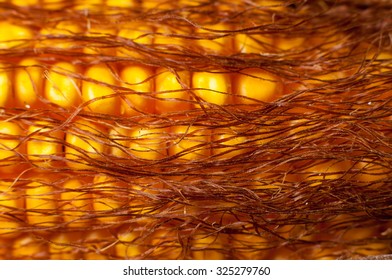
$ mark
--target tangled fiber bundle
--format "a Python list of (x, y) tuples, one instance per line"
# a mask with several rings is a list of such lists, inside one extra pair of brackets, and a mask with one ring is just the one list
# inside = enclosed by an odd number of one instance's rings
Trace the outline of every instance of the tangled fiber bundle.
[[(183, 1), (143, 1), (91, 4), (87, 1), (34, 1), (28, 6), (16, 5), (17, 1), (0, 1), (0, 137), (0, 257), (7, 259), (279, 259), (318, 259), (379, 258), (392, 253), (392, 24), (392, 5), (390, 1), (328, 1), (222, 1), (189, 0)], [(135, 89), (124, 83), (120, 72), (130, 65), (152, 70), (152, 74), (135, 84), (157, 81), (162, 70), (172, 74), (181, 87), (164, 91)], [(74, 103), (66, 106), (43, 93), (51, 82), (56, 87), (54, 74), (67, 78), (77, 92)], [(238, 95), (237, 77), (253, 77), (276, 85), (274, 97), (264, 100), (254, 97), (265, 93), (263, 88), (254, 87), (252, 97)], [(224, 90), (212, 90), (188, 81), (195, 73), (224, 75), (229, 86)], [(24, 81), (33, 85), (28, 94), (34, 101), (23, 101), (18, 76), (21, 71), (30, 73)], [(85, 100), (83, 90), (89, 85), (110, 93)], [(108, 75), (89, 77), (87, 69), (98, 65), (106, 67)], [(150, 109), (131, 102), (143, 98), (143, 104), (164, 104)], [(119, 31), (127, 28), (138, 33), (130, 39)], [(13, 37), (5, 34), (16, 26), (23, 30)], [(255, 77), (251, 69), (261, 70), (268, 78)], [(176, 110), (162, 110), (168, 103), (176, 104)], [(75, 70), (57, 65), (58, 61), (69, 63)], [(33, 59), (34, 63), (22, 64), (25, 58)], [(51, 147), (49, 152), (39, 152), (42, 147)], [(220, 104), (214, 97), (225, 98)], [(114, 82), (106, 81), (110, 75)]]

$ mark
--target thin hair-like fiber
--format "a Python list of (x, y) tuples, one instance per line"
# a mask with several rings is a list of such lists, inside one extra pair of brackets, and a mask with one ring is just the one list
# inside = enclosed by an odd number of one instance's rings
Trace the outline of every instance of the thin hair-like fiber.
[[(263, 5), (263, 1), (201, 1), (162, 2), (151, 9), (138, 4), (129, 8), (100, 8), (75, 10), (75, 1), (64, 1), (62, 9), (50, 9), (40, 6), (22, 7), (0, 2), (0, 19), (27, 27), (34, 32), (33, 40), (21, 40), (16, 47), (0, 49), (0, 71), (11, 73), (22, 67), (17, 62), (27, 57), (36, 59), (46, 78), (54, 62), (67, 61), (83, 69), (92, 65), (107, 64), (118, 83), (113, 85), (62, 69), (54, 69), (57, 73), (71, 77), (79, 84), (86, 81), (112, 88), (114, 93), (100, 98), (110, 102), (114, 96), (127, 100), (133, 96), (142, 96), (152, 101), (165, 100), (157, 91), (137, 92), (122, 85), (118, 71), (127, 65), (144, 65), (149, 67), (167, 69), (176, 75), (183, 87), (192, 99), (172, 98), (172, 102), (192, 103), (192, 109), (160, 113), (141, 112), (131, 116), (101, 114), (88, 109), (95, 99), (70, 109), (51, 104), (41, 93), (37, 108), (11, 106), (1, 107), (0, 120), (18, 124), (26, 132), (19, 136), (0, 135), (1, 139), (17, 139), (20, 145), (14, 148), (15, 156), (0, 163), (0, 169), (15, 164), (17, 173), (0, 172), (2, 183), (8, 183), (17, 196), (27, 199), (29, 189), (40, 187), (52, 190), (42, 195), (44, 201), (54, 200), (57, 209), (0, 208), (1, 215), (19, 223), (18, 236), (10, 238), (5, 235), (0, 247), (0, 258), (76, 258), (194, 259), (199, 258), (248, 259), (385, 259), (392, 255), (392, 36), (392, 4), (388, 1), (302, 1), (266, 1), (273, 4)], [(250, 68), (259, 68), (282, 79), (284, 94), (269, 102), (254, 100), (250, 106), (245, 101), (247, 97), (235, 97), (242, 102), (221, 105), (209, 103), (198, 96), (196, 90), (182, 80), (181, 72), (208, 72), (227, 73), (234, 77)], [(204, 47), (197, 42), (235, 37), (248, 34), (260, 46), (260, 52), (245, 53), (226, 48), (222, 54)], [(62, 154), (31, 159), (21, 147), (30, 141), (41, 141), (44, 136), (46, 142), (62, 144)], [(53, 252), (48, 248), (33, 256), (13, 255), (19, 236), (29, 237), (36, 246), (63, 248)], [(131, 40), (103, 30), (117, 29), (126, 24), (149, 27), (139, 38)], [(81, 31), (41, 35), (42, 27), (56, 28), (61, 21), (77, 24)], [(93, 148), (90, 152), (57, 137), (56, 133), (78, 136)], [(130, 135), (111, 135), (107, 132), (115, 128), (149, 131), (142, 139)], [(69, 202), (61, 197), (67, 192), (74, 194), (80, 208), (66, 208)], [(168, 152), (182, 141), (192, 141), (193, 145), (177, 153)], [(152, 144), (149, 151), (128, 147), (131, 142)], [(278, 41), (303, 42), (288, 49), (278, 47)], [(106, 205), (108, 210), (96, 210), (91, 205), (94, 198)], [(28, 223), (27, 215), (45, 216), (41, 223)], [(150, 36), (166, 42), (138, 43), (143, 37)], [(78, 180), (82, 185), (76, 190), (65, 185), (71, 180)], [(160, 155), (157, 159), (144, 159), (140, 154), (153, 152)], [(116, 254), (118, 243), (128, 248), (125, 256)], [(176, 133), (172, 127), (188, 127), (187, 133)], [(26, 129), (33, 124), (42, 129), (29, 134)], [(73, 157), (65, 157), (66, 146), (74, 153)], [(68, 237), (67, 241), (55, 239), (62, 234)], [(98, 150), (92, 143), (102, 144), (104, 150)], [(132, 233), (132, 239), (121, 238), (126, 233)], [(134, 54), (119, 56), (118, 50)], [(272, 43), (257, 38), (274, 38)], [(221, 92), (234, 98), (235, 92)], [(188, 159), (194, 153), (202, 156)]]

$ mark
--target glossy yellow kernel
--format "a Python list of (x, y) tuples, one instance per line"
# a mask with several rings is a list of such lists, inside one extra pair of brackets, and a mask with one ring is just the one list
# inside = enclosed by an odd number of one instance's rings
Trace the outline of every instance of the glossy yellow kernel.
[(242, 136), (236, 132), (228, 128), (224, 129), (215, 129), (212, 134), (211, 139), (213, 143), (212, 154), (221, 158), (227, 159), (241, 154), (245, 152), (249, 149), (246, 143), (248, 137)]
[(130, 57), (139, 58), (143, 56), (141, 51), (141, 54), (138, 49), (133, 47), (133, 43), (147, 46), (153, 44), (153, 28), (138, 22), (139, 23), (133, 24), (129, 24), (122, 26), (117, 35), (119, 37), (123, 40), (132, 41), (128, 44), (124, 44), (124, 46), (117, 48), (116, 55), (123, 57)]
[(364, 158), (361, 162), (357, 162), (354, 166), (355, 174), (355, 179), (360, 181), (369, 183), (370, 182), (380, 181), (387, 180), (389, 173), (386, 167), (374, 163), (373, 164), (371, 159), (368, 159)]
[(27, 234), (29, 235), (24, 235), (14, 240), (13, 244), (12, 257), (15, 259), (24, 259), (28, 260), (41, 259), (49, 259), (48, 245), (46, 241), (42, 238), (33, 234)]
[(65, 8), (67, 4), (67, 1), (59, 0), (41, 0), (43, 8), (50, 10), (57, 10)]
[(11, 71), (7, 69), (6, 68), (3, 64), (0, 64), (0, 93), (1, 91), (0, 98), (0, 107), (5, 107), (9, 105), (12, 101), (12, 86), (11, 75)]
[[(350, 74), (346, 71), (342, 70), (343, 71), (335, 72), (331, 72), (321, 75), (316, 75), (310, 78), (311, 79), (306, 79), (302, 81), (299, 83), (294, 84), (294, 85), (293, 89), (304, 90), (312, 89), (317, 88), (323, 88), (324, 92), (328, 92), (328, 88), (330, 88), (336, 83), (335, 81), (346, 77)], [(299, 110), (303, 110), (305, 109), (301, 109)]]
[(200, 100), (197, 100), (202, 103), (207, 102), (213, 104), (220, 105), (224, 105), (230, 103), (231, 99), (230, 95), (231, 89), (231, 82), (229, 76), (226, 74), (219, 73), (199, 72), (195, 72), (192, 76), (192, 87), (195, 93)]
[(111, 97), (105, 97), (115, 94), (114, 90), (110, 86), (116, 84), (116, 80), (113, 73), (111, 71), (106, 65), (101, 64), (95, 65), (88, 68), (85, 73), (85, 77), (94, 81), (88, 81), (84, 80), (82, 84), (82, 97), (84, 102), (93, 101), (88, 105), (88, 109), (95, 113), (108, 114), (116, 114), (119, 110), (120, 101), (117, 96)]
[(29, 40), (33, 39), (33, 34), (32, 30), (26, 27), (20, 26), (7, 21), (0, 21), (0, 30), (2, 30), (0, 37), (0, 49), (7, 49), (19, 47), (26, 47), (30, 44)]
[(79, 248), (77, 244), (80, 237), (80, 233), (76, 232), (59, 232), (54, 235), (50, 240), (49, 245), (49, 251), (50, 259), (55, 260), (74, 260), (79, 258), (77, 253)]
[(190, 73), (185, 71), (174, 73), (167, 71), (163, 69), (157, 69), (157, 75), (155, 79), (156, 97), (158, 98), (155, 102), (155, 110), (160, 113), (175, 112), (180, 112), (185, 110), (189, 110), (192, 106), (190, 102), (190, 95), (187, 89), (190, 85)]
[(77, 257), (74, 250), (78, 248), (72, 244), (75, 242), (74, 238), (73, 238), (75, 234), (71, 233), (56, 233), (51, 239), (49, 243), (49, 251), (50, 259), (53, 260), (72, 260), (77, 259)]
[(114, 223), (117, 221), (124, 219), (125, 215), (121, 215), (121, 210), (125, 211), (128, 210), (129, 200), (127, 189), (125, 184), (115, 179), (105, 175), (95, 175), (93, 182), (93, 189), (92, 193), (93, 203), (93, 210), (96, 217), (100, 222), (107, 223)]
[(285, 6), (284, 1), (274, 0), (262, 0), (258, 1), (258, 3), (261, 7), (269, 8), (268, 9), (276, 11), (280, 11), (285, 9)]
[(137, 222), (141, 224), (150, 222), (154, 220), (153, 214), (157, 214), (160, 210), (156, 208), (155, 204), (157, 195), (162, 192), (164, 185), (160, 180), (151, 180), (144, 178), (137, 178), (131, 182), (127, 186), (128, 190), (129, 204), (129, 213), (132, 213), (132, 215), (137, 215)]
[(106, 0), (106, 5), (110, 7), (130, 8), (135, 6), (135, 1), (138, 1), (136, 0)]
[(28, 108), (32, 108), (37, 107), (38, 98), (42, 92), (43, 84), (43, 69), (39, 66), (39, 62), (34, 59), (28, 58), (23, 60), (18, 64), (22, 67), (15, 69), (15, 77), (14, 90), (16, 102), (15, 102), (17, 106)]
[(140, 128), (133, 130), (130, 134), (130, 139), (129, 143), (130, 153), (137, 158), (147, 160), (159, 160), (167, 155), (166, 144), (167, 135), (165, 129), (158, 129)]
[(389, 247), (385, 242), (380, 242), (379, 237), (380, 239), (380, 234), (375, 227), (367, 227), (365, 226), (361, 227), (353, 227), (346, 230), (343, 235), (342, 239), (348, 242), (354, 242), (357, 244), (353, 248), (354, 257), (371, 256), (387, 254), (389, 253)]
[(48, 123), (42, 122), (37, 122), (36, 125), (31, 125), (28, 130), (29, 137), (27, 143), (27, 151), (28, 159), (35, 165), (43, 167), (48, 167), (52, 166), (57, 157), (62, 156), (62, 147), (64, 136), (64, 132), (57, 130), (53, 130), (53, 126)]
[(116, 257), (123, 259), (131, 259), (140, 256), (141, 252), (140, 247), (136, 244), (135, 240), (137, 239), (138, 235), (137, 233), (130, 231), (122, 231), (117, 235), (118, 243), (116, 243), (115, 247)]
[(146, 97), (146, 93), (149, 93), (153, 91), (154, 84), (151, 78), (153, 75), (153, 70), (146, 66), (139, 66), (136, 65), (132, 66), (128, 66), (122, 69), (120, 76), (122, 81), (121, 85), (126, 88), (130, 89), (136, 93), (131, 92), (122, 97), (121, 106), (121, 113), (128, 116), (146, 113), (152, 113), (154, 110), (154, 99)]
[(72, 179), (65, 182), (63, 186), (63, 189), (60, 195), (59, 207), (63, 221), (66, 226), (70, 228), (82, 228), (87, 227), (90, 223), (92, 219), (88, 217), (91, 213), (91, 196), (85, 185), (82, 181), (76, 179)]
[(108, 256), (112, 256), (114, 253), (114, 247), (109, 244), (113, 244), (114, 241), (113, 232), (108, 230), (102, 229), (94, 230), (86, 231), (81, 243), (84, 247), (83, 254), (83, 259), (90, 260), (103, 260), (108, 259)]
[(25, 199), (26, 216), (27, 222), (30, 226), (41, 227), (54, 227), (59, 224), (60, 216), (58, 212), (58, 207), (57, 203), (58, 199), (55, 187), (49, 183), (34, 181), (36, 182), (29, 183), (25, 191), (26, 196)]
[(22, 129), (16, 124), (11, 122), (1, 121), (0, 122), (0, 171), (6, 172), (8, 173), (13, 171), (17, 168), (16, 163), (20, 160), (19, 153), (24, 152), (21, 146), (22, 136)]
[(11, 0), (11, 2), (13, 5), (20, 6), (29, 6), (38, 5), (40, 1), (41, 0)]
[(104, 135), (105, 131), (96, 125), (90, 122), (83, 120), (78, 120), (73, 127), (69, 129), (66, 133), (65, 142), (65, 157), (67, 161), (67, 165), (72, 168), (81, 169), (89, 169), (94, 167), (90, 165), (92, 161), (100, 158), (105, 149), (105, 144), (99, 141), (103, 135)]
[(333, 72), (315, 77), (312, 81), (313, 84), (318, 85), (327, 82), (332, 82), (335, 80), (341, 79), (345, 77), (347, 77), (347, 72), (341, 71), (337, 72)]
[(153, 44), (159, 49), (163, 49), (167, 54), (174, 52), (186, 44), (186, 39), (182, 36), (189, 34), (190, 30), (185, 28), (179, 27), (160, 26), (156, 28), (153, 38)]
[(224, 244), (222, 244), (219, 236), (213, 235), (195, 235), (193, 238), (192, 249), (191, 247), (193, 259), (198, 260), (220, 260), (224, 259), (223, 248), (224, 250)]
[(61, 107), (68, 109), (77, 106), (81, 100), (80, 81), (76, 78), (71, 75), (79, 72), (79, 68), (70, 63), (64, 62), (58, 62), (52, 66), (51, 70), (47, 73), (47, 79), (45, 85), (45, 97), (51, 102)]
[[(221, 24), (207, 25), (202, 27), (206, 29), (200, 29), (199, 32), (200, 37), (204, 39), (197, 40), (197, 44), (202, 48), (205, 53), (212, 54), (218, 54), (222, 55), (227, 54), (231, 54), (233, 51), (233, 38), (226, 32), (230, 30), (230, 26), (220, 23)], [(204, 36), (208, 36), (205, 40)]]
[(23, 216), (20, 211), (24, 208), (23, 201), (23, 194), (12, 182), (0, 181), (0, 238), (13, 238), (20, 234), (19, 227), (23, 226)]
[(276, 47), (280, 50), (287, 51), (293, 51), (299, 48), (304, 45), (305, 41), (305, 38), (301, 37), (276, 37), (274, 43)]
[(74, 36), (82, 33), (82, 29), (80, 25), (71, 21), (63, 20), (53, 25), (49, 25), (41, 29), (40, 35), (43, 39), (37, 42), (37, 47), (52, 48), (67, 49), (69, 52), (71, 49), (76, 47)]
[(278, 99), (281, 94), (283, 89), (281, 81), (275, 76), (260, 69), (248, 69), (236, 75), (233, 82), (234, 84), (234, 91), (236, 98), (236, 103), (247, 104), (256, 104), (261, 101), (263, 102), (267, 102)]
[(266, 51), (269, 47), (273, 45), (273, 39), (267, 36), (268, 35), (254, 34), (247, 34), (239, 33), (241, 34), (236, 34), (234, 38), (234, 48), (236, 52), (241, 53), (251, 53), (260, 54)]
[(171, 131), (173, 138), (169, 150), (171, 155), (176, 155), (182, 159), (189, 160), (199, 160), (207, 157), (210, 153), (210, 133), (204, 129), (194, 126), (171, 126)]
[(332, 162), (325, 162), (316, 164), (311, 166), (305, 170), (303, 175), (306, 181), (315, 182), (310, 185), (314, 186), (318, 185), (323, 184), (323, 181), (328, 180), (335, 180), (343, 178), (349, 166), (347, 162), (336, 162), (330, 161)]
[[(116, 48), (111, 45), (110, 41), (114, 41), (114, 37), (116, 36), (117, 31), (109, 25), (103, 25), (99, 23), (98, 24), (94, 24), (90, 22), (87, 28), (86, 34), (85, 35), (92, 38), (107, 38), (108, 42), (100, 42), (100, 40), (92, 40), (83, 48), (83, 52), (90, 55), (94, 55), (98, 54), (103, 55), (116, 55)], [(96, 6), (96, 9), (98, 10), (102, 7)]]
[(105, 5), (104, 5), (106, 0), (75, 0), (74, 2), (75, 6), (74, 9), (77, 10), (83, 10), (91, 12), (97, 12), (101, 10), (101, 9), (105, 7)]
[(377, 56), (377, 60), (391, 60), (392, 58), (392, 53), (384, 51), (384, 52), (379, 53)]
[(130, 131), (128, 128), (116, 127), (112, 128), (109, 132), (109, 137), (112, 141), (112, 145), (110, 149), (110, 154), (116, 157), (123, 158), (124, 158), (128, 156), (129, 144), (129, 139)]
[(147, 248), (154, 248), (153, 256), (158, 259), (179, 259), (182, 253), (183, 245), (179, 243), (178, 236), (178, 230), (173, 228), (168, 228), (162, 227), (157, 229), (150, 235), (150, 239), (145, 243)]
[(163, 10), (180, 9), (189, 7), (193, 6), (197, 6), (201, 4), (199, 0), (191, 0), (171, 1), (167, 1), (147, 0), (142, 0), (144, 1), (140, 1), (142, 6), (144, 9)]
[[(166, 1), (146, 0), (142, 0), (144, 1), (141, 1), (142, 6), (144, 9), (163, 10), (172, 9), (176, 6), (172, 5), (175, 4), (174, 1), (170, 2)], [(184, 0), (180, 1), (176, 1), (176, 4), (182, 3)]]
[(231, 253), (239, 258), (237, 259), (256, 260), (267, 259), (270, 252), (269, 247), (270, 249), (270, 239), (260, 236), (264, 233), (258, 233), (253, 231), (251, 232), (247, 232), (243, 234), (233, 234), (230, 240), (231, 245), (233, 249)]

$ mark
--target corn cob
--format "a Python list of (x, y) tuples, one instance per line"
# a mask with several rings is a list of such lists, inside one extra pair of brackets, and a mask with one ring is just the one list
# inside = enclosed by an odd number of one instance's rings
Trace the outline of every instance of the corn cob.
[[(313, 4), (302, 1), (180, 1), (176, 3), (154, 0), (132, 1), (83, 1), (0, 1), (0, 29), (9, 31), (0, 33), (0, 241), (0, 258), (13, 259), (291, 259), (356, 258), (391, 253), (391, 105), (391, 50), (379, 24), (392, 8), (388, 3), (381, 2), (363, 7), (358, 3), (337, 3), (334, 8), (329, 1)], [(383, 30), (391, 30), (391, 25), (387, 21)], [(358, 15), (366, 15), (362, 22), (357, 21)], [(343, 23), (352, 28), (340, 30)], [(353, 39), (359, 31), (360, 39)]]

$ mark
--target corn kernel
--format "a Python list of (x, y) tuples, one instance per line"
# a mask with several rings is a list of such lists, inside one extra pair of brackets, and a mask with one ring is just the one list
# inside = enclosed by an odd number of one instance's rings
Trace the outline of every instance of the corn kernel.
[(349, 242), (353, 240), (353, 239), (357, 241), (357, 244), (354, 249), (356, 254), (360, 256), (368, 256), (384, 254), (389, 254), (389, 247), (386, 243), (378, 241), (378, 236), (377, 229), (373, 227), (374, 228), (360, 227), (354, 227), (347, 230), (342, 237), (345, 240)]
[(91, 231), (87, 231), (85, 236), (82, 241), (82, 244), (89, 250), (83, 254), (83, 259), (90, 260), (102, 260), (107, 259), (107, 255), (114, 253), (113, 246), (111, 246), (113, 234), (107, 230), (95, 230)]
[(104, 175), (96, 175), (93, 180), (94, 186), (94, 190), (92, 194), (93, 198), (93, 208), (98, 220), (104, 223), (114, 223), (124, 218), (124, 214), (123, 216), (116, 212), (122, 209), (127, 209), (129, 203), (129, 199), (126, 186), (123, 183)]
[(56, 191), (54, 187), (47, 183), (35, 181), (27, 185), (25, 202), (26, 206), (26, 210), (27, 222), (31, 225), (38, 227), (55, 227), (59, 221), (59, 217)]
[(136, 0), (106, 0), (106, 5), (110, 7), (128, 8), (134, 7), (135, 5), (135, 1), (138, 1)]
[(160, 113), (173, 112), (178, 112), (190, 109), (192, 104), (189, 102), (190, 96), (186, 89), (190, 86), (190, 76), (189, 72), (178, 72), (175, 74), (171, 72), (158, 69), (156, 79), (155, 77), (156, 97), (160, 99), (155, 100), (155, 107), (156, 111)]
[(15, 162), (18, 162), (20, 160), (17, 157), (19, 153), (24, 152), (20, 144), (22, 139), (18, 139), (22, 136), (22, 130), (17, 124), (10, 122), (6, 122), (2, 121), (0, 124), (0, 136), (1, 140), (0, 145), (0, 160), (1, 162), (0, 167), (0, 171), (7, 172), (7, 173), (15, 171), (16, 167)]
[(200, 0), (191, 0), (171, 1), (167, 1), (147, 0), (142, 0), (144, 1), (140, 1), (143, 8), (145, 9), (164, 10), (179, 9), (186, 8), (190, 6), (196, 6), (200, 5)]
[(151, 240), (148, 240), (148, 245), (154, 248), (154, 257), (157, 257), (161, 259), (178, 259), (181, 255), (182, 250), (182, 246), (178, 239), (178, 235), (177, 230), (172, 229), (168, 228), (160, 228), (155, 230), (151, 236)]
[(236, 52), (243, 53), (254, 53), (259, 54), (265, 52), (268, 47), (273, 45), (273, 40), (265, 35), (257, 34), (236, 34), (234, 38), (234, 48)]
[(371, 182), (386, 180), (388, 176), (388, 172), (387, 168), (384, 167), (371, 162), (373, 160), (364, 158), (361, 162), (356, 163), (354, 166), (357, 171), (357, 173), (355, 176), (356, 179), (363, 182)]
[(233, 248), (233, 252), (239, 259), (254, 260), (268, 259), (268, 254), (270, 253), (269, 246), (271, 241), (267, 238), (263, 237), (259, 235), (255, 232), (249, 232), (242, 234), (236, 234), (232, 235), (231, 244)]
[[(141, 2), (143, 9), (163, 10), (172, 9), (173, 7), (173, 2), (162, 1), (150, 0), (143, 0)], [(181, 1), (177, 1), (177, 3), (179, 2)]]
[(154, 110), (154, 100), (149, 98), (145, 96), (145, 93), (152, 92), (153, 90), (153, 83), (152, 79), (150, 79), (153, 75), (152, 69), (148, 67), (140, 66), (128, 66), (124, 68), (121, 72), (121, 78), (123, 87), (130, 89), (138, 93), (132, 93), (124, 96), (121, 104), (121, 113), (125, 115), (134, 115), (140, 113), (152, 113)]
[(213, 133), (211, 138), (214, 145), (211, 152), (215, 155), (227, 159), (239, 155), (247, 150), (241, 147), (247, 140), (246, 136), (237, 136), (236, 132), (228, 128), (229, 129), (216, 129)]
[(95, 65), (88, 68), (85, 73), (86, 78), (92, 79), (95, 81), (83, 81), (82, 86), (82, 97), (84, 102), (95, 100), (88, 105), (88, 109), (96, 113), (107, 114), (116, 114), (119, 110), (119, 101), (118, 97), (103, 98), (114, 94), (114, 90), (109, 86), (117, 84), (115, 78), (113, 74), (107, 66), (101, 64), (99, 65)]
[(6, 32), (1, 32), (0, 39), (0, 49), (8, 49), (20, 47), (25, 47), (29, 45), (30, 44), (29, 39), (30, 41), (33, 37), (33, 33), (31, 29), (21, 26), (16, 25), (7, 21), (1, 21), (0, 24), (0, 30), (4, 31)]
[[(320, 139), (321, 136), (322, 138), (322, 134), (316, 132), (315, 123), (312, 122), (306, 119), (298, 119), (290, 122), (290, 129), (287, 135), (298, 141), (302, 141), (302, 139), (306, 139), (308, 141), (316, 139)], [(303, 114), (302, 113), (301, 109), (296, 109), (295, 113)], [(308, 133), (311, 132), (312, 130), (312, 133)]]
[(224, 105), (230, 103), (231, 99), (230, 95), (231, 89), (231, 82), (229, 76), (226, 74), (217, 73), (201, 72), (194, 72), (192, 78), (192, 88), (195, 88), (194, 93), (201, 99), (200, 102), (207, 102), (213, 104), (220, 105)]
[(290, 51), (295, 50), (299, 48), (304, 45), (305, 39), (306, 38), (300, 37), (280, 37), (276, 38), (275, 39), (274, 45), (280, 50), (285, 51)]
[(22, 60), (19, 64), (22, 68), (17, 68), (15, 72), (15, 78), (14, 89), (16, 102), (17, 106), (20, 106), (28, 108), (32, 108), (37, 106), (38, 98), (42, 91), (43, 85), (43, 72), (42, 68), (38, 66), (39, 62), (34, 59), (29, 58)]
[(0, 64), (0, 93), (1, 91), (0, 98), (0, 107), (6, 107), (11, 103), (12, 99), (12, 89), (11, 74), (9, 70), (3, 69), (4, 65)]
[(21, 221), (24, 219), (18, 211), (23, 208), (23, 202), (22, 195), (21, 191), (16, 188), (12, 183), (4, 181), (0, 181), (0, 238), (13, 238), (20, 234), (19, 233), (18, 229), (21, 225)]
[(136, 183), (136, 181), (130, 186), (129, 193), (129, 209), (132, 214), (137, 215), (138, 223), (147, 223), (155, 218), (150, 217), (153, 215), (155, 211), (153, 201), (154, 203), (154, 197), (159, 193), (158, 189), (162, 189), (164, 185), (160, 182), (148, 183), (143, 183), (143, 181)]
[(280, 11), (284, 9), (285, 8), (284, 1), (274, 0), (260, 0), (262, 1), (258, 1), (259, 5), (263, 7), (265, 7), (271, 10), (276, 11)]
[(193, 237), (192, 252), (192, 258), (196, 260), (220, 260), (224, 259), (224, 255), (222, 252), (225, 246), (222, 244), (219, 236), (209, 235), (196, 235)]
[(203, 36), (206, 34), (211, 35), (209, 34), (214, 33), (214, 37), (206, 39), (201, 39), (197, 41), (198, 45), (203, 48), (206, 53), (210, 53), (223, 55), (231, 54), (233, 51), (233, 40), (231, 36), (227, 36), (224, 32), (230, 30), (230, 27), (228, 25), (219, 23), (221, 24), (206, 25), (205, 28), (212, 30), (205, 30), (203, 29), (199, 31), (200, 35)]
[(11, 2), (13, 5), (20, 6), (29, 6), (38, 5), (40, 1), (41, 0), (11, 0)]
[[(92, 24), (90, 21), (88, 27), (86, 34), (88, 37), (93, 38), (108, 38), (108, 40), (111, 40), (116, 34), (116, 30), (110, 26), (104, 25), (99, 24), (99, 25)], [(115, 55), (117, 49), (113, 47), (109, 44), (100, 42), (100, 43), (93, 42), (96, 40), (92, 40), (83, 50), (85, 54), (91, 54), (96, 55), (94, 54), (109, 55)], [(94, 9), (98, 10), (100, 7), (98, 6)]]
[(72, 244), (79, 240), (78, 239), (80, 235), (79, 233), (72, 233), (66, 232), (68, 233), (59, 233), (54, 235), (51, 239), (49, 245), (49, 249), (50, 259), (55, 260), (74, 260), (78, 258), (77, 253), (77, 247)]
[(66, 1), (60, 0), (42, 0), (42, 5), (45, 9), (52, 10), (56, 10), (63, 9), (66, 5)]
[(74, 65), (70, 63), (64, 62), (60, 62), (53, 65), (47, 76), (47, 80), (45, 84), (45, 95), (48, 100), (53, 103), (61, 107), (68, 109), (78, 105), (81, 99), (80, 85), (79, 80), (70, 76), (68, 73), (78, 73), (78, 68)]
[(275, 76), (260, 69), (247, 69), (241, 74), (236, 75), (234, 83), (234, 92), (236, 96), (237, 103), (248, 104), (256, 104), (260, 101), (265, 102), (271, 101), (278, 98), (281, 93), (283, 89), (282, 84)]
[(153, 40), (154, 45), (158, 47), (168, 53), (171, 53), (173, 49), (176, 50), (180, 47), (185, 45), (185, 39), (181, 36), (189, 34), (190, 30), (186, 29), (180, 29), (179, 27), (175, 28), (172, 28), (168, 26), (160, 26), (156, 28)]
[[(119, 37), (130, 40), (134, 43), (142, 45), (151, 45), (153, 42), (153, 29), (149, 26), (147, 26), (141, 23), (136, 24), (129, 24), (122, 26), (117, 35)], [(116, 52), (118, 56), (123, 57), (130, 57), (139, 58), (142, 56), (137, 51), (132, 48), (128, 49), (127, 47), (118, 47)]]
[(117, 236), (119, 242), (115, 245), (115, 249), (116, 255), (118, 258), (125, 259), (131, 259), (140, 256), (141, 251), (139, 247), (135, 242), (138, 236), (135, 232), (129, 231), (122, 231), (124, 232), (120, 232)]
[(175, 138), (174, 138), (170, 146), (170, 155), (175, 155), (183, 159), (188, 160), (197, 160), (205, 158), (210, 154), (210, 146), (205, 144), (209, 143), (210, 133), (203, 130), (195, 126), (174, 126), (170, 129)]
[(47, 26), (40, 30), (40, 35), (44, 38), (37, 43), (37, 47), (42, 48), (40, 47), (47, 48), (56, 48), (64, 50), (65, 49), (71, 50), (73, 48), (78, 47), (75, 45), (75, 41), (73, 37), (76, 34), (82, 34), (82, 28), (77, 24), (71, 21), (64, 20), (59, 22), (53, 26)]
[(104, 4), (105, 0), (75, 0), (75, 5), (74, 9), (77, 10), (83, 10), (95, 12), (100, 11), (104, 6)]
[(18, 238), (14, 241), (13, 246), (12, 255), (14, 259), (24, 259), (28, 260), (35, 259), (48, 259), (49, 255), (47, 243), (40, 238), (33, 235), (25, 235)]
[(67, 227), (76, 228), (89, 226), (90, 220), (87, 216), (91, 214), (91, 196), (87, 190), (83, 190), (83, 182), (76, 179), (72, 179), (65, 182), (63, 186), (64, 190), (61, 192), (60, 197), (59, 208), (62, 214), (63, 220)]
[(27, 153), (29, 160), (33, 161), (33, 163), (39, 166), (45, 167), (49, 167), (53, 165), (53, 157), (58, 157), (62, 155), (62, 145), (64, 134), (60, 131), (52, 131), (48, 123), (43, 122), (39, 122), (35, 125), (31, 125), (28, 130), (30, 136), (27, 143)]
[(109, 136), (113, 144), (113, 146), (111, 146), (111, 152), (110, 150), (111, 155), (116, 156), (114, 157), (124, 158), (128, 156), (127, 151), (129, 148), (129, 140), (130, 130), (126, 128), (118, 127), (114, 127), (116, 128), (112, 128), (109, 132)]
[(140, 159), (149, 160), (159, 160), (167, 155), (165, 139), (166, 134), (164, 129), (157, 129), (141, 128), (132, 131), (130, 135), (130, 139), (129, 143), (130, 153)]
[(87, 158), (93, 159), (97, 159), (101, 157), (100, 155), (104, 152), (105, 145), (94, 138), (99, 139), (100, 135), (104, 134), (104, 132), (101, 128), (96, 125), (84, 120), (80, 120), (75, 123), (75, 129), (66, 133), (65, 142), (65, 157), (67, 161), (67, 165), (72, 168), (78, 169), (93, 168), (86, 163)]
[(310, 167), (306, 169), (304, 175), (306, 180), (313, 181), (315, 182), (310, 185), (315, 186), (322, 184), (324, 180), (335, 180), (343, 178), (344, 175), (346, 170), (348, 170), (348, 166), (349, 166), (347, 162), (327, 162), (325, 163), (320, 163)]

